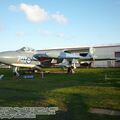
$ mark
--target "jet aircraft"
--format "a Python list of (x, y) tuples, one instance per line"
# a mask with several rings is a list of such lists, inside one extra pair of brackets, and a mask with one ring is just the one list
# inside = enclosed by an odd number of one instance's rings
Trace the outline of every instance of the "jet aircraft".
[(25, 47), (24, 47), (20, 49), (15, 51), (10, 51), (0, 52), (0, 63), (1, 63), (12, 66), (13, 67), (13, 71), (18, 77), (19, 75), (19, 74), (17, 70), (18, 67), (24, 67), (31, 68), (40, 69), (39, 64), (40, 66), (40, 62), (32, 56), (37, 53), (37, 51), (31, 48)]

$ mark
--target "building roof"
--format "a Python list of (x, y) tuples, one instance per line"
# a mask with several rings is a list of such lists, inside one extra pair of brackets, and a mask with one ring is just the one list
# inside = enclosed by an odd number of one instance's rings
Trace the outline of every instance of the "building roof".
[(120, 47), (120, 44), (111, 44), (107, 45), (99, 45), (87, 46), (73, 47), (61, 48), (57, 48), (53, 49), (55, 48), (49, 49), (37, 50), (40, 51), (53, 51), (58, 50), (56, 51), (67, 50), (65, 51), (69, 50), (67, 51), (71, 50), (73, 51), (82, 50), (80, 51), (84, 50), (88, 50), (90, 47), (97, 48), (104, 48), (108, 47), (106, 48), (111, 47)]

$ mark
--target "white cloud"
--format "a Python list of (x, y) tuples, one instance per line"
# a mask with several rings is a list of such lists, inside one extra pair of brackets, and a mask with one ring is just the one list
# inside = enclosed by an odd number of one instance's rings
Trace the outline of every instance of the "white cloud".
[(24, 12), (27, 16), (27, 19), (33, 22), (41, 22), (47, 20), (48, 16), (48, 14), (44, 9), (37, 5), (30, 5), (23, 3), (21, 4), (20, 5), (20, 10)]
[(47, 37), (54, 36), (52, 37), (62, 38), (62, 39), (66, 38), (65, 34), (61, 32), (55, 32), (48, 30), (42, 29), (44, 30), (38, 30), (38, 34), (39, 33), (44, 36)]
[(8, 8), (9, 10), (14, 12), (18, 12), (18, 10), (17, 6), (13, 5), (10, 5)]
[(59, 13), (60, 12), (56, 12), (56, 13), (51, 15), (52, 19), (53, 19), (59, 23), (64, 24), (68, 23), (68, 20), (67, 19), (64, 15)]
[(16, 32), (16, 36), (21, 37), (26, 35), (26, 33), (22, 31), (18, 31), (20, 32)]
[(48, 30), (38, 30), (39, 33), (45, 36), (49, 36), (52, 35), (52, 32)]
[(68, 19), (62, 14), (59, 12), (57, 12), (53, 14), (49, 14), (46, 10), (42, 8), (38, 5), (30, 5), (25, 3), (21, 3), (19, 6), (11, 5), (8, 7), (9, 10), (13, 12), (23, 11), (21, 12), (25, 13), (26, 17), (29, 21), (37, 23), (35, 22), (43, 22), (47, 20), (51, 20), (50, 19), (55, 21), (61, 24), (65, 24), (68, 23)]

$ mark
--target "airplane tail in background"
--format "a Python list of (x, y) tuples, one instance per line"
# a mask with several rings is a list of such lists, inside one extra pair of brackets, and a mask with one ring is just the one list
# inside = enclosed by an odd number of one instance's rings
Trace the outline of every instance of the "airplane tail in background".
[(87, 57), (89, 57), (93, 59), (93, 60), (98, 56), (95, 56), (95, 48), (91, 47), (90, 46), (89, 51)]

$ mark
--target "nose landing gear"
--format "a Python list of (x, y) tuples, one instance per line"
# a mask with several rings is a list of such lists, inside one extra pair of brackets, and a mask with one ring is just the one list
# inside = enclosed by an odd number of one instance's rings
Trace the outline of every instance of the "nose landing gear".
[(20, 74), (18, 72), (18, 67), (13, 67), (13, 72), (15, 76), (20, 76)]

